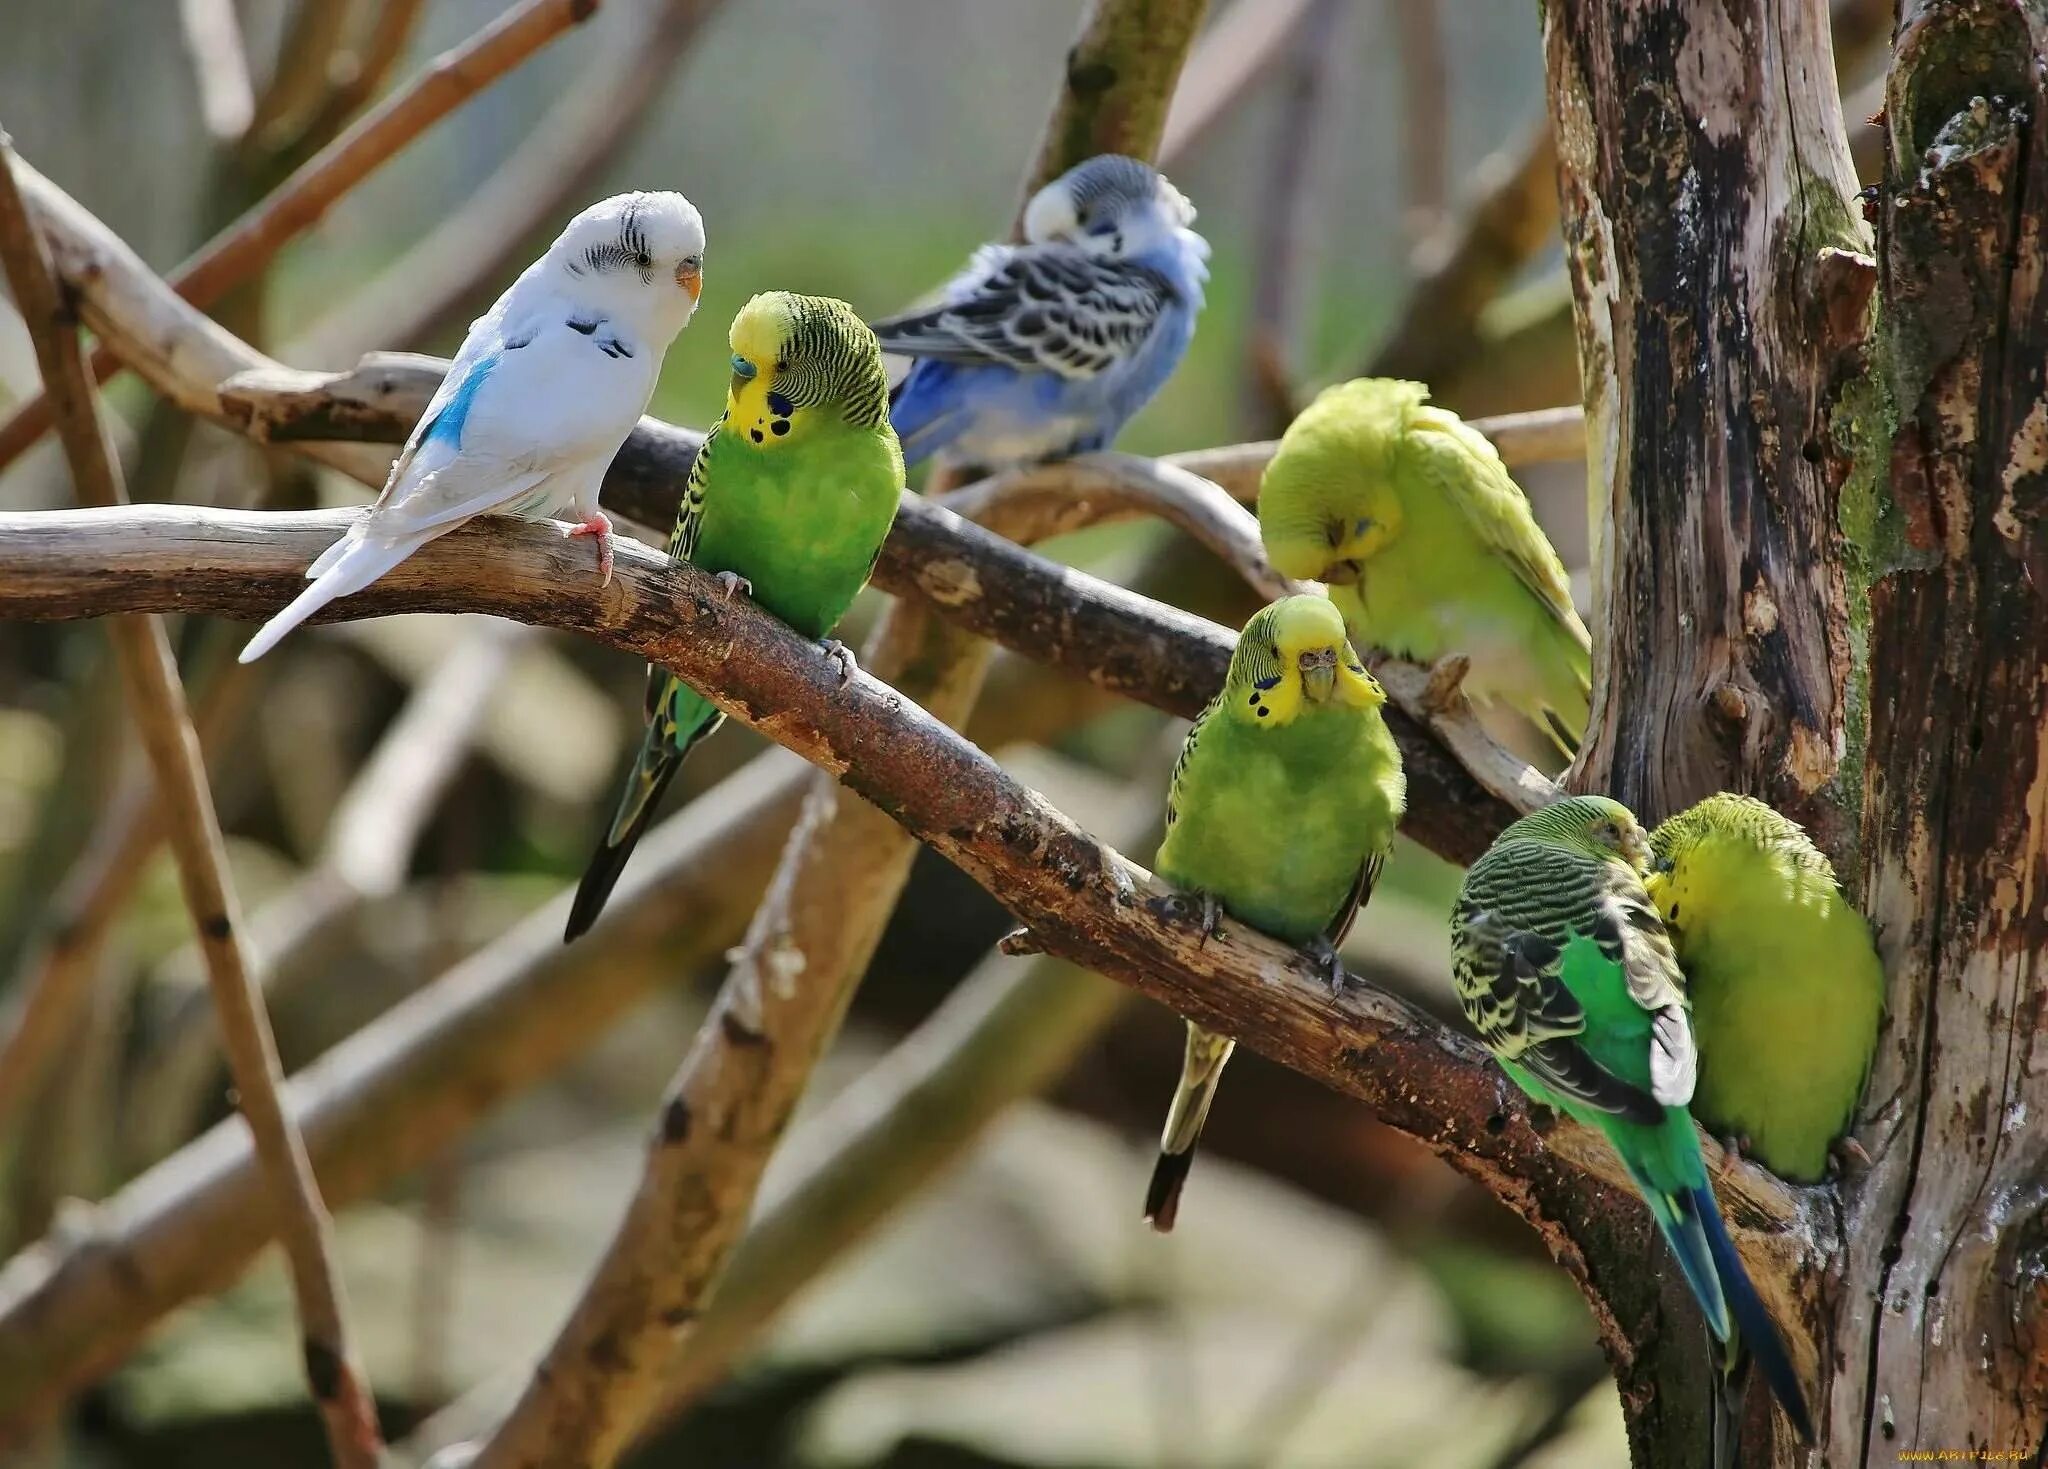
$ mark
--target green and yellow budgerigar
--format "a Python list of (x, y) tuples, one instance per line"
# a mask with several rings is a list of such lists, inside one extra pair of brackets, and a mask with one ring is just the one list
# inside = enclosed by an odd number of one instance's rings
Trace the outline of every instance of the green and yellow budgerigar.
[(1810, 1443), (1811, 1426), (1796, 1374), (1723, 1226), (1688, 1103), (1696, 1089), (1697, 1057), (1683, 974), (1643, 880), (1652, 856), (1648, 837), (1625, 806), (1604, 797), (1575, 797), (1515, 821), (1468, 872), (1451, 920), (1455, 979), (1464, 1011), (1505, 1072), (1532, 1098), (1603, 1134), (1619, 1156), (1676, 1258), (1720, 1351), (1725, 1375), (1716, 1407), (1716, 1463), (1732, 1454), (1735, 1342), (1747, 1347), (1797, 1431)]
[(1885, 977), (1866, 921), (1845, 899), (1830, 864), (1798, 825), (1754, 798), (1720, 793), (1661, 823), (1650, 836), (1653, 864), (1646, 886), (1669, 932), (1688, 985), (1700, 1071), (1691, 1110), (1714, 1135), (1740, 1140), (1742, 1149), (1782, 1177), (1809, 1184), (1826, 1176), (1834, 1144), (1847, 1133), (1870, 1068), (1884, 1007)]
[[(1341, 614), (1321, 596), (1296, 596), (1257, 612), (1240, 633), (1224, 687), (1191, 728), (1173, 771), (1164, 838), (1154, 861), (1158, 875), (1200, 902), (1205, 928), (1213, 928), (1218, 910), (1291, 944), (1312, 948), (1335, 984), (1344, 974), (1335, 948), (1373, 889), (1405, 805), (1405, 784), (1399, 752), (1379, 712), (1386, 696), (1349, 645)], [(1197, 1141), (1234, 1042), (1190, 1023), (1183, 1073), (1170, 1110), (1145, 1205), (1146, 1218), (1162, 1233), (1171, 1229)]]
[(1264, 544), (1274, 566), (1287, 576), (1325, 581), (1358, 643), (1429, 665), (1459, 655), (1468, 661), (1461, 686), (1477, 706), (1499, 705), (1530, 727), (1525, 755), (1555, 750), (1559, 766), (1577, 751), (1589, 716), (1591, 658), (1588, 632), (1574, 608), (1565, 570), (1491, 443), (1448, 410), (1429, 406), (1426, 386), (1393, 379), (1360, 379), (1326, 389), (1291, 424), (1262, 480), (1258, 510)]
[[(825, 639), (865, 585), (896, 512), (905, 475), (901, 450), (888, 418), (886, 367), (875, 336), (848, 304), (830, 299), (776, 292), (755, 296), (736, 317), (730, 333), (732, 374), (727, 407), (696, 456), (669, 545), (670, 555), (715, 575), (808, 637)], [(565, 934), (572, 941), (594, 922), (666, 787), (690, 750), (723, 721), (715, 705), (656, 665), (648, 670), (648, 729), (610, 829), (581, 880)], [(829, 641), (826, 649), (851, 670), (851, 654)]]

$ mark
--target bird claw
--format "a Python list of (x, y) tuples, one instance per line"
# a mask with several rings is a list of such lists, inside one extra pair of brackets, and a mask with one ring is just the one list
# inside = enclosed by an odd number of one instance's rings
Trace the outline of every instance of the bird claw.
[(1452, 654), (1436, 660), (1421, 696), (1423, 707), (1433, 715), (1443, 716), (1455, 712), (1464, 701), (1462, 685), (1470, 669), (1470, 658), (1461, 654)]
[(858, 670), (857, 660), (852, 650), (844, 644), (834, 639), (826, 639), (821, 642), (821, 647), (826, 656), (834, 661), (840, 669), (840, 686), (844, 687), (853, 677)]
[(716, 573), (714, 578), (723, 590), (725, 600), (729, 603), (736, 594), (743, 594), (751, 598), (753, 587), (751, 581), (735, 572), (727, 570)]
[(593, 509), (564, 532), (566, 537), (596, 536), (601, 586), (608, 586), (614, 571), (613, 523), (602, 510)]
[(1195, 916), (1199, 926), (1198, 948), (1205, 946), (1209, 939), (1221, 936), (1222, 907), (1214, 894), (1207, 891), (1196, 890), (1179, 893), (1176, 900), (1181, 917)]
[(1350, 976), (1336, 948), (1327, 937), (1319, 935), (1304, 947), (1326, 980), (1334, 996), (1342, 997)]
[(1721, 1177), (1728, 1177), (1745, 1158), (1751, 1142), (1746, 1136), (1732, 1134), (1718, 1139), (1723, 1153), (1717, 1171)]
[(1866, 1172), (1874, 1166), (1872, 1157), (1854, 1137), (1845, 1134), (1831, 1145), (1828, 1158), (1829, 1172), (1835, 1176)]

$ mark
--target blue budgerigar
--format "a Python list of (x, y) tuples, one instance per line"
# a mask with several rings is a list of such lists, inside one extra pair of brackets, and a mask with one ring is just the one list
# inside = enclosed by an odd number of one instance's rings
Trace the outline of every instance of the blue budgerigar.
[(1037, 193), (1025, 211), (1023, 245), (985, 244), (947, 288), (941, 304), (874, 323), (883, 350), (917, 359), (892, 400), (892, 419), (909, 464), (943, 450), (986, 468), (1034, 463), (1103, 449), (1166, 381), (1186, 353), (1203, 300), (1209, 246), (1191, 227), (1195, 209), (1165, 177), (1139, 159), (1104, 154), (1075, 167)]

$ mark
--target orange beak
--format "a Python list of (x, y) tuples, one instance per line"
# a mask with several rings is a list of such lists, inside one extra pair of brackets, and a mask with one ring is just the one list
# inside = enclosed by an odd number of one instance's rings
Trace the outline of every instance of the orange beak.
[(699, 300), (702, 286), (701, 268), (686, 261), (678, 265), (675, 276), (677, 284), (689, 293), (694, 304)]

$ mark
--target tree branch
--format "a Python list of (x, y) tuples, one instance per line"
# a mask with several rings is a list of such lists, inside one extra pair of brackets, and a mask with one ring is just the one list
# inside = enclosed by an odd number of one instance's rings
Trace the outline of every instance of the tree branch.
[(192, 61), (204, 120), (209, 134), (218, 142), (227, 143), (240, 138), (248, 129), (254, 114), (254, 96), (240, 24), (232, 0), (180, 0), (180, 19), (185, 46)]
[[(284, 244), (316, 222), (336, 200), (438, 120), (567, 29), (593, 15), (601, 0), (527, 0), (461, 46), (436, 58), (413, 83), (360, 120), (265, 199), (212, 240), (171, 275), (172, 286), (196, 306), (207, 307), (269, 260)], [(11, 462), (50, 426), (50, 406), (46, 396), (29, 400), (0, 427), (0, 469)], [(104, 383), (123, 359), (104, 344), (92, 356), (93, 380)]]
[[(127, 618), (109, 625), (136, 728), (154, 771), (185, 899), (199, 938), (240, 1108), (255, 1141), (275, 1205), (283, 1215), (285, 1248), (302, 1331), (304, 1364), (335, 1462), (342, 1469), (374, 1469), (382, 1452), (375, 1405), (347, 1339), (340, 1285), (333, 1267), (331, 1227), (299, 1134), (278, 1097), (282, 1075), (268, 1022), (239, 937), (239, 912), (222, 836), (181, 683), (161, 620)], [(58, 433), (80, 500), (111, 510), (122, 505), (125, 495), (71, 320), (65, 313), (31, 218), (14, 181), (14, 155), (8, 140), (0, 134), (0, 260), (33, 339)]]

